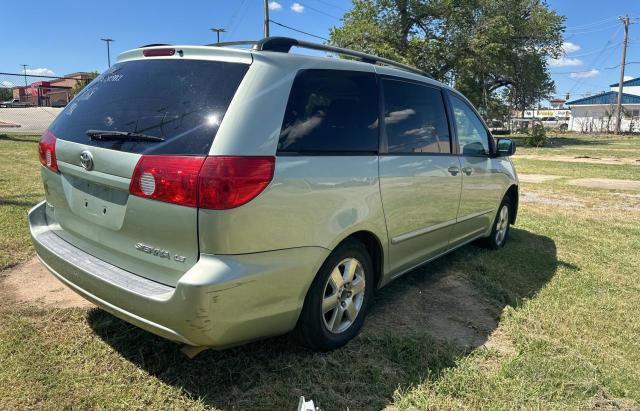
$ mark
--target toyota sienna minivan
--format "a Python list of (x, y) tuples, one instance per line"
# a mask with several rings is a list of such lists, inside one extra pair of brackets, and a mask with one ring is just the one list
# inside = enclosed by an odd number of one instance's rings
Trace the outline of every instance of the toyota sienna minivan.
[[(253, 48), (151, 45), (120, 54), (118, 62), (83, 89), (58, 116), (41, 138), (39, 152), (46, 199), (28, 213), (32, 240), (43, 264), (64, 284), (99, 307), (132, 324), (181, 344), (194, 353), (205, 347), (223, 348), (294, 330), (302, 342), (315, 350), (330, 350), (343, 345), (359, 333), (376, 290), (414, 268), (475, 240), (497, 250), (506, 242), (518, 208), (518, 179), (509, 157), (516, 148), (510, 139), (495, 140), (473, 106), (458, 92), (410, 67), (364, 53), (274, 36), (251, 44)], [(289, 53), (292, 47), (319, 49), (352, 57), (348, 60)]]

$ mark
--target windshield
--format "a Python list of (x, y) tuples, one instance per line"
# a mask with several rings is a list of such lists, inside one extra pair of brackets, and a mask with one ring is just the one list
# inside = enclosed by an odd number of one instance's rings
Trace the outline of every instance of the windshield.
[[(116, 64), (85, 87), (61, 113), (51, 125), (50, 130), (55, 136), (61, 139), (99, 147), (136, 153), (155, 154), (197, 155), (208, 153), (214, 137), (231, 100), (248, 68), (248, 64), (209, 61), (166, 59), (132, 61)], [(89, 138), (87, 131), (98, 130), (105, 133), (112, 132), (133, 133), (149, 136), (153, 138)]]

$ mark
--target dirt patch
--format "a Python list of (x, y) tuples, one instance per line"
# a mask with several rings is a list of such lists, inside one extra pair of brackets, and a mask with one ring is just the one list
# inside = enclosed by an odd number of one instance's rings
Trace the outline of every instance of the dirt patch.
[(521, 193), (520, 198), (520, 203), (533, 203), (537, 204), (548, 205), (571, 208), (579, 208), (586, 207), (584, 203), (573, 198), (561, 197), (554, 197), (548, 196), (542, 193), (536, 192), (529, 191)]
[(621, 190), (640, 191), (640, 181), (636, 180), (609, 179), (601, 178), (584, 178), (580, 179), (570, 180), (569, 183), (575, 185), (584, 187), (597, 188), (616, 190)]
[(540, 174), (518, 174), (519, 181), (529, 183), (542, 183), (562, 178), (565, 176), (550, 175)]
[(65, 286), (46, 269), (35, 256), (31, 260), (8, 271), (2, 275), (2, 282), (1, 286), (11, 299), (19, 302), (33, 304), (44, 307), (51, 308), (90, 307), (94, 306), (90, 302), (84, 299)]
[(386, 287), (380, 293), (368, 319), (367, 333), (377, 333), (383, 330), (404, 334), (419, 332), (426, 332), (438, 340), (452, 342), (463, 347), (474, 348), (483, 345), (497, 326), (500, 314), (499, 309), (481, 296), (461, 274), (453, 272), (446, 272), (433, 276), (420, 269), (414, 274), (410, 274)]
[(580, 155), (576, 156), (556, 155), (523, 154), (519, 154), (513, 157), (515, 158), (550, 161), (585, 163), (599, 164), (618, 165), (640, 165), (640, 159), (636, 158), (610, 157), (600, 157)]

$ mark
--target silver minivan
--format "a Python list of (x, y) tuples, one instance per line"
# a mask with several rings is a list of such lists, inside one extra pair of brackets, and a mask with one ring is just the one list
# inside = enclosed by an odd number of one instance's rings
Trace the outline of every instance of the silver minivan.
[[(234, 47), (154, 45), (128, 51), (70, 102), (41, 138), (39, 148), (46, 199), (28, 213), (32, 239), (41, 262), (65, 285), (113, 315), (158, 335), (185, 344), (186, 352), (194, 353), (204, 347), (223, 348), (294, 330), (304, 344), (316, 350), (331, 350), (344, 344), (359, 333), (376, 290), (412, 269), (477, 239), (494, 250), (504, 246), (518, 209), (518, 179), (509, 157), (516, 148), (510, 139), (495, 140), (473, 106), (463, 95), (410, 67), (371, 55), (275, 36), (253, 43), (250, 49)], [(352, 58), (331, 58), (289, 53), (292, 47), (320, 49)]]

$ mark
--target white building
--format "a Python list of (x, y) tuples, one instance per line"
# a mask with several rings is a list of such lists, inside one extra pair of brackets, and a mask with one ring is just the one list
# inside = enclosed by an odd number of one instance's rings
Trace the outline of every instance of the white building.
[[(569, 130), (580, 132), (612, 132), (615, 130), (617, 101), (618, 95), (618, 83), (610, 85), (610, 91), (595, 95), (571, 101), (565, 104), (571, 108), (571, 118), (569, 124)], [(640, 132), (640, 78), (628, 80), (623, 83), (623, 93), (622, 100), (623, 114), (621, 126), (621, 132)]]

